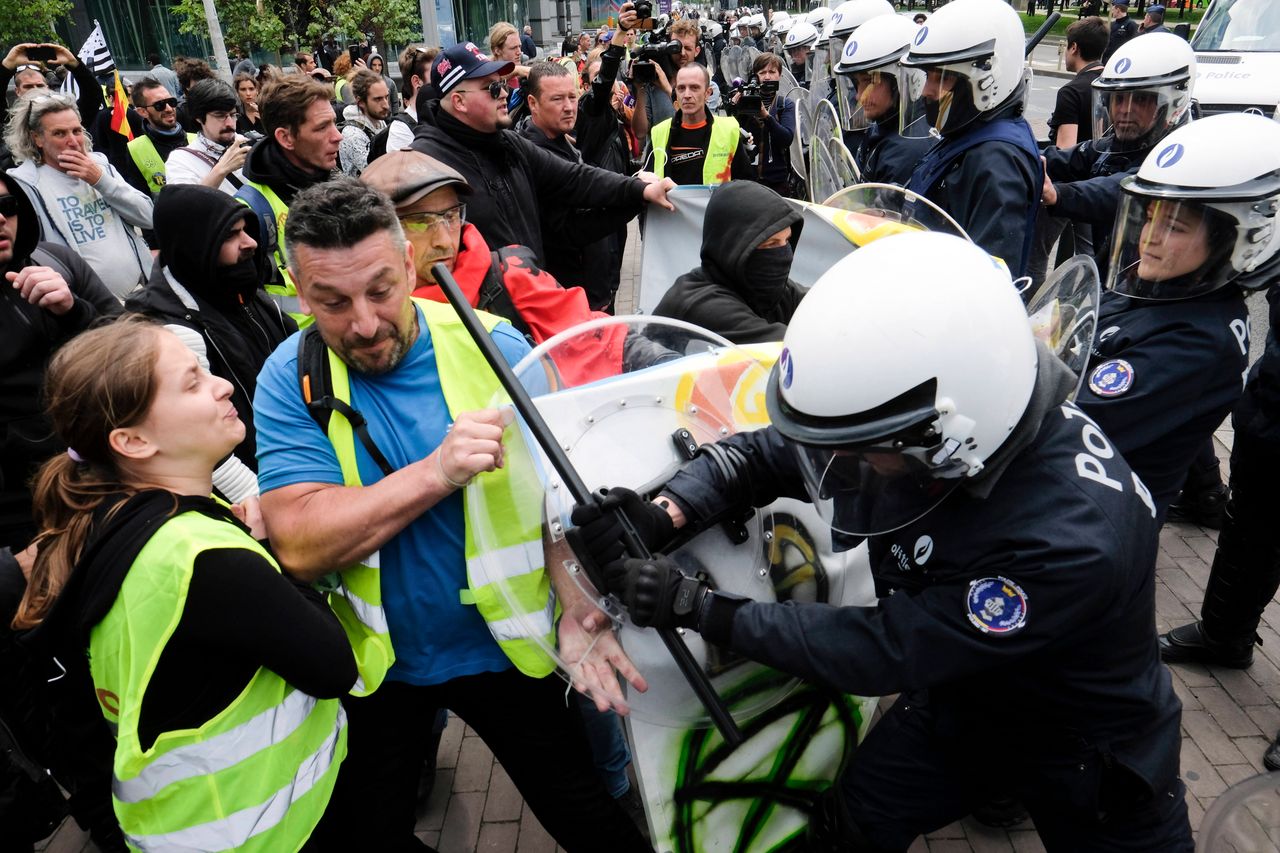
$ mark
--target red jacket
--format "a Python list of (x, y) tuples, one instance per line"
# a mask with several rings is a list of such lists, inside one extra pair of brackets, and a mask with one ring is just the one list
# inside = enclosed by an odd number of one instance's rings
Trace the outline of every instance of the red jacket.
[[(461, 245), (452, 273), (471, 306), (477, 307), (482, 286), (498, 258), (502, 282), (516, 310), (536, 345), (577, 324), (611, 315), (590, 309), (585, 292), (580, 287), (564, 288), (550, 275), (539, 268), (531, 250), (521, 246), (511, 246), (494, 254), (474, 224), (466, 224), (461, 235)], [(621, 372), (625, 327), (616, 326), (599, 330), (588, 338), (574, 337), (556, 350), (552, 357), (563, 381), (562, 386), (575, 386)], [(420, 284), (414, 291), (415, 296), (441, 302), (448, 302), (437, 284)]]

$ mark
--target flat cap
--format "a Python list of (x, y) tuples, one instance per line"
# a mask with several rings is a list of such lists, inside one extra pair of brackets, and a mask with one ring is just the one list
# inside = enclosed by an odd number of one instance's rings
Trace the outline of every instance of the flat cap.
[(472, 191), (465, 179), (458, 171), (438, 160), (420, 152), (407, 150), (389, 152), (370, 163), (361, 174), (360, 180), (389, 196), (397, 208), (407, 207), (435, 190), (452, 185), (459, 194), (468, 194)]

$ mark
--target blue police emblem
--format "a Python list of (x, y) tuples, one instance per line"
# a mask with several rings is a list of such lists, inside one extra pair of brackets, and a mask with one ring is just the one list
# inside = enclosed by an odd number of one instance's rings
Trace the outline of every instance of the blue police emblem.
[(1125, 57), (1118, 61), (1115, 69), (1117, 73), (1124, 73), (1128, 71), (1132, 64), (1131, 58)]
[(781, 387), (785, 389), (791, 387), (794, 377), (794, 368), (792, 359), (790, 355), (789, 348), (784, 348), (779, 359), (779, 366), (781, 373)]
[(1113, 359), (1098, 365), (1091, 373), (1089, 377), (1089, 388), (1097, 395), (1103, 397), (1114, 397), (1123, 394), (1132, 386), (1134, 378), (1134, 371), (1130, 363), (1121, 359)]
[(1184, 153), (1184, 146), (1179, 143), (1172, 143), (1165, 148), (1157, 155), (1156, 164), (1159, 168), (1167, 168), (1173, 166), (1180, 160)]
[(987, 634), (1011, 634), (1024, 627), (1027, 615), (1027, 595), (1018, 584), (1004, 577), (988, 577), (971, 581), (966, 602), (968, 620), (979, 630)]
[(845, 53), (845, 57), (853, 57), (857, 51), (858, 43), (852, 39), (846, 46)]
[(928, 26), (922, 26), (915, 39), (914, 44), (918, 46), (921, 45), (927, 36), (928, 32)]

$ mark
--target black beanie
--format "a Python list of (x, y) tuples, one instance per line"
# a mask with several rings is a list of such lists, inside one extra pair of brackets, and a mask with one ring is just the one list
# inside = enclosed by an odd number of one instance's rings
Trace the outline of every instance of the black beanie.
[(222, 302), (226, 296), (219, 287), (218, 258), (222, 244), (235, 224), (242, 219), (246, 220), (245, 230), (259, 243), (257, 258), (261, 260), (262, 252), (257, 219), (249, 208), (220, 190), (200, 185), (166, 185), (157, 197), (154, 208), (153, 227), (162, 265), (168, 267), (178, 282), (200, 296)]

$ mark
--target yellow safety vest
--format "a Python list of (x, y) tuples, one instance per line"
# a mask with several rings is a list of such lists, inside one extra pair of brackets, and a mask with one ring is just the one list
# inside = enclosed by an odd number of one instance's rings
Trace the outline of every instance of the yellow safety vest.
[[(298, 297), (295, 283), (289, 271), (285, 246), (285, 224), (288, 213), (288, 207), (280, 197), (268, 185), (246, 180), (244, 187), (251, 187), (259, 192), (268, 203), (273, 215), (276, 228), (276, 240), (273, 255), (282, 284), (274, 282), (266, 285), (264, 289), (277, 305), (294, 319), (299, 328), (304, 328), (314, 321), (313, 316), (303, 312)], [(237, 195), (237, 200), (251, 207), (246, 200)]]
[[(735, 118), (722, 116), (711, 119), (711, 131), (703, 168), (703, 184), (712, 185), (729, 181), (731, 165), (740, 137), (739, 124)], [(650, 136), (654, 162), (654, 172), (659, 179), (665, 177), (665, 166), (668, 159), (667, 150), (673, 119), (666, 119), (652, 128)]]
[[(152, 195), (157, 195), (166, 183), (166, 164), (151, 138), (145, 133), (127, 142), (127, 148), (133, 161), (146, 181), (149, 190)], [(188, 145), (195, 143), (196, 133), (186, 133)]]
[(112, 791), (115, 815), (131, 849), (147, 853), (183, 850), (272, 852), (299, 850), (323, 815), (347, 747), (346, 715), (338, 699), (319, 700), (295, 689), (274, 672), (261, 667), (230, 706), (198, 728), (164, 732), (145, 750), (139, 740), (138, 727), (145, 694), (158, 661), (181, 619), (196, 558), (205, 550), (228, 548), (254, 551), (278, 569), (276, 562), (256, 541), (228, 522), (190, 510), (168, 520), (151, 536), (133, 563), (108, 614), (91, 631), (89, 648), (91, 673), (100, 706), (116, 737)]
[[(479, 475), (472, 482), (482, 493), (484, 517), (467, 510), (474, 495), (470, 488), (464, 493), (465, 549), (468, 588), (459, 592), (462, 604), (475, 605), (501, 649), (519, 670), (535, 678), (550, 674), (555, 664), (535, 637), (552, 646), (558, 605), (545, 570), (540, 509), (529, 511), (531, 503), (540, 507), (543, 487), (532, 469), (514, 470), (512, 466)], [(379, 552), (340, 573), (340, 587), (330, 595), (330, 603), (352, 643), (360, 678), (351, 692), (359, 696), (372, 693), (381, 683), (395, 658), (382, 601)], [(446, 304), (413, 298), (424, 316), (433, 347), (442, 389), (450, 416), (489, 407), (497, 385), (490, 368), (453, 309)], [(328, 432), (347, 486), (362, 486), (356, 455), (356, 441), (350, 422), (335, 410), (328, 420)], [(332, 396), (350, 406), (351, 394), (347, 366), (332, 350), (328, 350)], [(503, 318), (477, 311), (487, 330), (492, 330)]]

